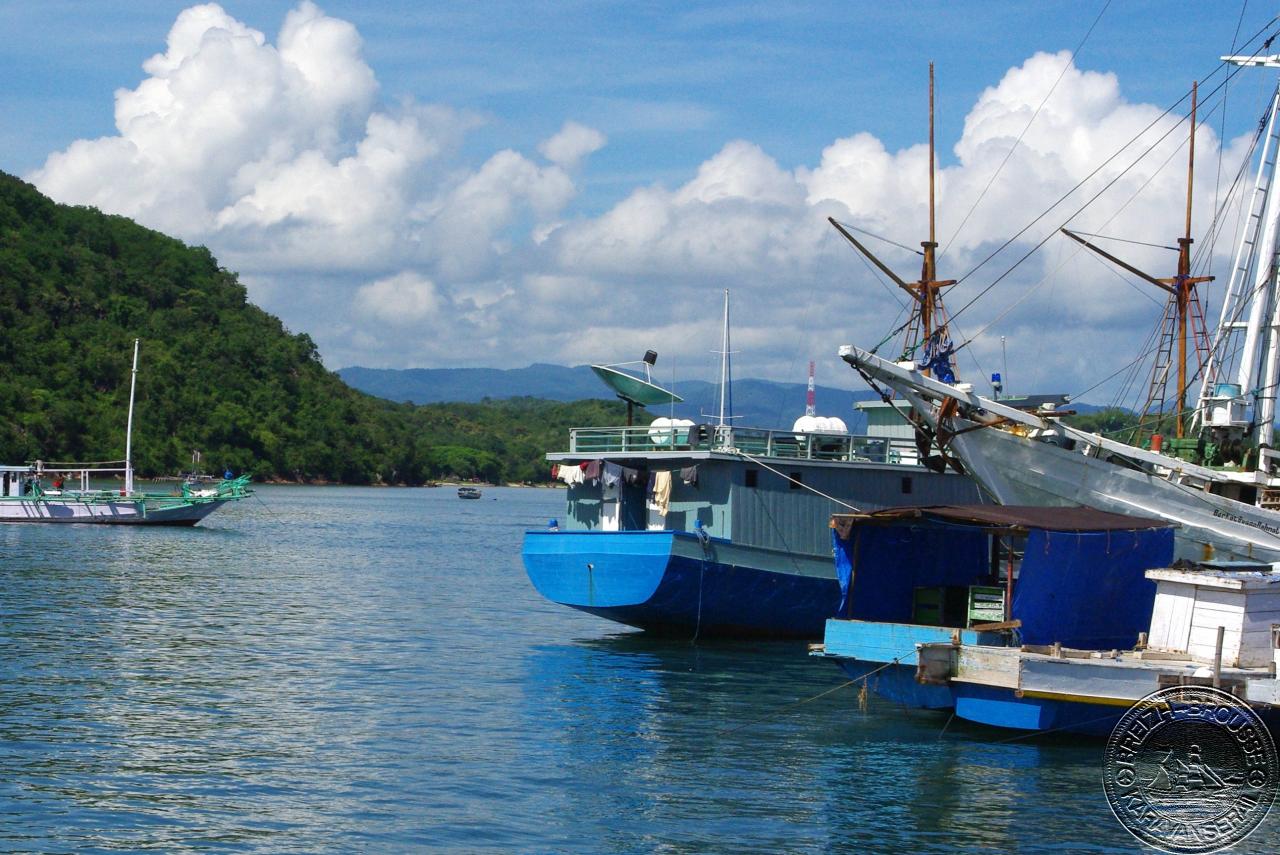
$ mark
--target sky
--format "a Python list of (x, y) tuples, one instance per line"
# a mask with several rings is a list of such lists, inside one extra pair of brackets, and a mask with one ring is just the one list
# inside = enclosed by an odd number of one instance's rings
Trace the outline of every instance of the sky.
[[(1183, 229), (1189, 86), (1203, 79), (1194, 211), (1201, 265), (1226, 278), (1233, 241), (1203, 238), (1243, 161), (1276, 72), (1250, 68), (1229, 79), (1216, 58), (1242, 44), (1249, 54), (1280, 27), (1263, 5), (1201, 0), (1013, 0), (893, 3), (337, 2), (0, 2), (6, 49), (0, 57), (0, 170), (22, 177), (59, 202), (94, 206), (210, 249), (247, 287), (251, 300), (313, 338), (327, 367), (521, 367), (533, 363), (624, 362), (656, 349), (660, 379), (715, 379), (724, 290), (730, 291), (735, 374), (800, 382), (812, 358), (821, 384), (860, 389), (862, 383), (835, 355), (840, 344), (876, 345), (902, 322), (903, 297), (826, 223), (829, 216), (881, 237), (866, 242), (906, 281), (919, 277), (918, 243), (927, 237), (928, 62), (936, 64), (939, 275), (962, 280), (947, 293), (965, 380), (1003, 370), (1009, 390), (1068, 392), (1098, 404), (1113, 400), (1162, 311), (1161, 294), (1052, 235), (1062, 225), (1142, 243), (1107, 245), (1159, 277), (1173, 274), (1172, 244)], [(1211, 320), (1223, 281), (1206, 287)]]

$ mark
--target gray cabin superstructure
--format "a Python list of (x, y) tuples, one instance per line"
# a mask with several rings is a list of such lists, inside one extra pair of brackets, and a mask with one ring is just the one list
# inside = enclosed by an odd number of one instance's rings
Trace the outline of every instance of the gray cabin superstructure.
[[(789, 431), (707, 426), (673, 429), (667, 438), (647, 428), (574, 429), (568, 452), (547, 454), (548, 461), (564, 466), (609, 462), (635, 474), (611, 490), (600, 476), (569, 485), (566, 517), (561, 528), (579, 531), (704, 530), (708, 536), (728, 539), (735, 544), (830, 559), (830, 514), (853, 507), (866, 511), (897, 506), (980, 502), (976, 486), (970, 479), (949, 473), (936, 473), (917, 464), (913, 441), (871, 436), (799, 434)], [(670, 472), (670, 492), (665, 515), (658, 512), (651, 497), (651, 473)]]
[(835, 614), (839, 600), (829, 523), (833, 512), (979, 501), (976, 485), (963, 475), (933, 472), (916, 463), (915, 441), (838, 433), (771, 430), (692, 424), (660, 419), (646, 427), (586, 428), (571, 431), (569, 450), (546, 455), (568, 486), (566, 516), (544, 531), (526, 531), (522, 556), (530, 580), (546, 599), (634, 627), (694, 637), (820, 638), (825, 620)]

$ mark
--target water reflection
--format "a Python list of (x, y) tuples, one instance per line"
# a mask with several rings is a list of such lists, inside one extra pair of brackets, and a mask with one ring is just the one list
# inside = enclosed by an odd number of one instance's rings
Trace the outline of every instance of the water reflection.
[[(1008, 733), (948, 724), (947, 716), (903, 710), (872, 697), (865, 712), (859, 712), (852, 688), (812, 701), (806, 700), (844, 681), (829, 665), (808, 660), (797, 645), (691, 645), (633, 635), (536, 646), (523, 657), (525, 726), (558, 735), (542, 745), (542, 762), (558, 795), (546, 816), (567, 836), (588, 818), (607, 851), (633, 851), (653, 844), (656, 829), (665, 845), (681, 851), (739, 846), (764, 851), (1035, 851), (1050, 842), (1062, 851), (1130, 852), (1134, 841), (1114, 821), (1101, 789), (1101, 743), (1091, 742), (1003, 742)], [(1274, 837), (1259, 837), (1240, 851), (1274, 851)]]
[[(1006, 734), (943, 727), (947, 718), (905, 712), (875, 700), (860, 714), (851, 689), (802, 704), (844, 679), (797, 644), (698, 644), (649, 638), (541, 600), (525, 578), (518, 555), (520, 532), (555, 516), (564, 496), (547, 491), (486, 490), (484, 502), (461, 502), (444, 490), (266, 490), (267, 511), (245, 503), (222, 510), (206, 527), (174, 532), (90, 527), (0, 526), (0, 850), (464, 851), (759, 852), (1036, 850), (1053, 841), (1064, 851), (1133, 851), (1102, 800), (1097, 745), (1001, 743)], [(1255, 837), (1243, 851), (1279, 851), (1275, 838)]]

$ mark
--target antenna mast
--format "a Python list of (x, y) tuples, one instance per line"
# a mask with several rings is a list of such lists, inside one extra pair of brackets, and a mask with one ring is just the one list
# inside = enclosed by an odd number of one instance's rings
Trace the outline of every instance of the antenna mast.
[(729, 389), (730, 364), (729, 337), (729, 290), (725, 288), (724, 293), (723, 326), (722, 331), (720, 392), (718, 424), (723, 427), (726, 422), (726, 394), (730, 395), (729, 406), (731, 419), (732, 404)]
[(131, 494), (133, 490), (133, 471), (131, 455), (131, 440), (139, 350), (139, 339), (135, 339), (131, 376), (126, 435), (125, 464), (125, 491)]
[(815, 386), (815, 365), (814, 361), (810, 360), (809, 365), (805, 415), (810, 416), (816, 415)]

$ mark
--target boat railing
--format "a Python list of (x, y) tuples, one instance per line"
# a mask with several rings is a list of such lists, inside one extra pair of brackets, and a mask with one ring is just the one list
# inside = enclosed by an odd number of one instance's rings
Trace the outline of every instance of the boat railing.
[[(0, 465), (0, 499), (24, 500), (73, 497), (77, 502), (116, 501), (125, 496), (138, 497), (141, 493), (132, 493), (115, 482), (123, 476), (127, 485), (130, 468), (121, 461), (79, 462), (37, 461), (22, 465)], [(167, 496), (159, 493), (148, 493), (144, 496), (150, 501), (184, 503), (245, 498), (249, 493), (250, 475), (244, 474), (237, 477), (211, 480), (209, 487), (198, 488), (188, 479), (183, 481), (179, 488)]]
[(919, 462), (916, 447), (912, 440), (847, 434), (801, 433), (794, 431), (711, 425), (575, 428), (570, 431), (570, 453), (580, 455), (602, 455), (622, 453), (646, 453), (670, 451), (734, 451), (753, 456), (831, 461), (915, 464)]

